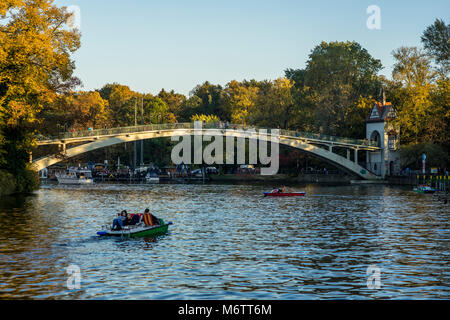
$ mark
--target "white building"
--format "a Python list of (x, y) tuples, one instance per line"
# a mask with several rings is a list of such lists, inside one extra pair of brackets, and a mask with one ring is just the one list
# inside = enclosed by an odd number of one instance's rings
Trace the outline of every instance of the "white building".
[(391, 103), (386, 101), (383, 89), (381, 89), (379, 101), (374, 103), (369, 116), (366, 121), (366, 138), (372, 142), (376, 142), (381, 149), (379, 152), (367, 152), (367, 168), (371, 170), (374, 173), (383, 177), (387, 175), (395, 175), (399, 173), (401, 169), (400, 165), (399, 142), (399, 129), (394, 127), (388, 121), (396, 117), (396, 112)]

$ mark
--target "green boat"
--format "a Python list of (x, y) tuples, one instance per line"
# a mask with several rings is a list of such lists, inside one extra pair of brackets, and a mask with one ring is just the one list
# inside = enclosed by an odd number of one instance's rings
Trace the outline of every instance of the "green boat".
[(102, 236), (108, 236), (131, 237), (152, 237), (165, 234), (168, 230), (168, 226), (172, 224), (172, 222), (164, 223), (163, 219), (159, 219), (160, 224), (153, 226), (147, 226), (141, 223), (137, 225), (131, 225), (123, 227), (121, 230), (112, 230), (110, 226), (105, 226), (103, 231), (97, 231), (97, 235)]
[(431, 194), (436, 192), (436, 189), (433, 188), (429, 186), (423, 185), (419, 185), (413, 189), (414, 192), (424, 194)]

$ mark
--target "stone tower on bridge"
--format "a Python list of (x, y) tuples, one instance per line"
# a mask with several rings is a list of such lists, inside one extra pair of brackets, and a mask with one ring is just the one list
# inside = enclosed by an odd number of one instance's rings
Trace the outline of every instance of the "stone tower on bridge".
[(385, 93), (383, 88), (381, 88), (378, 101), (373, 104), (370, 114), (366, 121), (366, 138), (371, 141), (376, 143), (382, 149), (379, 151), (371, 152), (367, 151), (366, 164), (368, 169), (369, 169), (376, 174), (382, 176), (398, 174), (401, 170), (400, 165), (399, 142), (400, 133), (399, 129), (395, 127), (388, 121), (396, 117), (396, 112), (394, 107), (390, 102), (386, 102)]

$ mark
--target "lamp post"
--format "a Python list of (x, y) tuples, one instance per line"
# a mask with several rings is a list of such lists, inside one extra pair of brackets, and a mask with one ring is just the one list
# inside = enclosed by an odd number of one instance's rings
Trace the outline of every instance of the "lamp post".
[[(140, 165), (143, 166), (144, 164), (144, 145), (143, 140), (140, 140)], [(144, 97), (142, 94), (141, 103), (141, 125), (143, 125), (143, 107)]]
[[(134, 168), (133, 176), (136, 170), (137, 158), (137, 144), (135, 139), (134, 144), (134, 167), (133, 170)], [(135, 98), (134, 117), (134, 125), (137, 126), (137, 97)]]

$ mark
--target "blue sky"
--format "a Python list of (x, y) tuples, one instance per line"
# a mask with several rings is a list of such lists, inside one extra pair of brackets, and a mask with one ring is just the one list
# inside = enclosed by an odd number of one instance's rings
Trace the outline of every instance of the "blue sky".
[[(76, 74), (83, 82), (85, 91), (101, 88), (104, 84), (114, 82), (129, 85), (133, 91), (157, 93), (163, 88), (186, 94), (197, 85), (207, 80), (213, 83), (224, 85), (230, 80), (257, 79), (274, 79), (284, 75), (285, 68), (303, 68), (311, 50), (322, 41), (357, 41), (374, 57), (381, 60), (384, 67), (381, 73), (390, 76), (393, 62), (391, 51), (401, 46), (420, 46), (420, 37), (424, 29), (438, 18), (450, 21), (450, 0), (419, 1), (413, 0), (368, 1), (362, 0), (269, 1), (239, 0), (216, 1), (192, 0), (181, 1), (169, 0), (56, 0), (57, 5), (75, 5), (80, 8), (81, 18), (82, 46), (74, 55), (77, 67)], [(381, 30), (369, 30), (366, 26), (367, 15), (366, 8), (370, 5), (378, 5), (381, 10)]]

